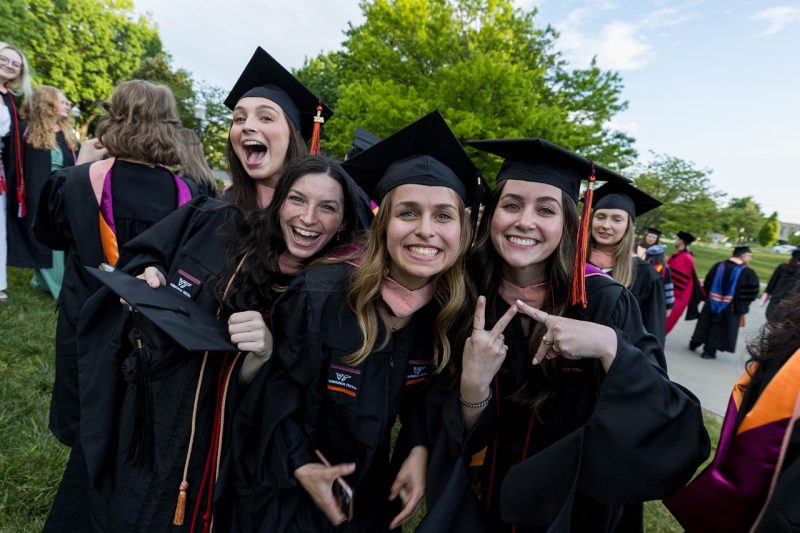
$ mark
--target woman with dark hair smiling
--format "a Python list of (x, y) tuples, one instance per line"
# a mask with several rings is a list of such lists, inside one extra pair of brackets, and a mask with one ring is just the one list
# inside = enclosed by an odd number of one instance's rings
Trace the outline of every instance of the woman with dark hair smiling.
[[(344, 167), (381, 204), (367, 239), (349, 255), (306, 269), (275, 305), (271, 319), (275, 340), (275, 355), (261, 371), (238, 410), (234, 427), (234, 514), (230, 530), (246, 532), (325, 531), (381, 532), (400, 527), (418, 511), (424, 494), (427, 453), (424, 425), (424, 395), (428, 379), (447, 364), (452, 350), (447, 334), (462, 312), (465, 293), (463, 256), (472, 237), (465, 209), (477, 172), (441, 115), (435, 111), (348, 160)], [(398, 418), (402, 424), (394, 451), (390, 450), (392, 429)]]
[(231, 174), (232, 184), (225, 197), (244, 209), (254, 209), (266, 207), (270, 202), (285, 167), (295, 159), (308, 153), (305, 143), (311, 141), (311, 153), (319, 153), (320, 125), (334, 113), (316, 96), (263, 49), (258, 47), (224, 103), (233, 113), (226, 153)]
[(544, 531), (633, 531), (642, 530), (642, 501), (662, 497), (686, 482), (708, 453), (709, 445), (698, 402), (687, 390), (669, 381), (657, 362), (661, 349), (656, 339), (643, 328), (637, 304), (627, 290), (597, 268), (585, 263), (591, 193), (579, 223), (576, 206), (581, 179), (621, 182), (624, 178), (542, 139), (469, 141), (470, 146), (505, 158), (466, 266), (471, 275), (470, 304), (475, 309), (473, 320), (464, 322), (457, 341), (464, 349), (451, 360), (449, 371), (428, 396), (429, 422), (432, 444), (428, 486), (428, 514), (417, 531), (501, 532)]
[[(224, 420), (236, 403), (240, 385), (246, 385), (272, 354), (272, 337), (266, 325), (273, 301), (308, 263), (353, 240), (357, 229), (354, 184), (338, 164), (323, 156), (303, 156), (287, 166), (269, 207), (248, 212), (228, 202), (200, 197), (127, 245), (125, 271), (139, 276), (151, 287), (168, 286), (227, 323), (231, 342), (238, 350), (224, 353), (192, 352), (182, 348), (173, 335), (160, 331), (156, 325), (120, 307), (117, 297), (107, 289), (98, 293), (84, 308), (79, 336), (83, 425), (81, 431), (90, 476), (99, 493), (90, 507), (94, 520), (108, 530), (163, 529), (174, 523), (198, 531), (226, 513), (215, 504), (215, 486), (227, 444)], [(146, 358), (130, 346), (129, 335), (149, 348)], [(117, 385), (114, 377), (135, 368), (134, 376), (147, 375), (146, 380), (130, 377)]]

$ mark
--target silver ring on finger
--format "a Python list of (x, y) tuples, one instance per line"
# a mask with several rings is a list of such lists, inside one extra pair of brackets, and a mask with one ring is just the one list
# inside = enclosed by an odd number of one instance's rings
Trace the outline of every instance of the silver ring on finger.
[(545, 336), (542, 340), (543, 344), (547, 345), (545, 346), (551, 346), (551, 348), (554, 344), (554, 340)]

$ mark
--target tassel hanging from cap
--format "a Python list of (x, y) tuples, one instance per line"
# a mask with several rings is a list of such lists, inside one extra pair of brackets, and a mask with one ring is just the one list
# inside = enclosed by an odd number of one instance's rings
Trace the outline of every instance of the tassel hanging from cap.
[[(154, 442), (153, 415), (153, 406), (150, 375), (150, 356), (141, 330), (135, 325), (129, 335), (130, 340), (133, 345), (133, 350), (123, 363), (122, 367), (124, 380), (135, 389), (135, 408), (133, 434), (127, 457), (127, 461), (135, 465), (149, 465), (152, 459)], [(134, 322), (138, 314), (134, 311)]]
[(583, 206), (580, 219), (573, 267), (571, 288), (570, 293), (570, 305), (580, 304), (583, 309), (587, 307), (588, 302), (586, 294), (585, 277), (590, 218), (591, 214), (594, 184), (596, 180), (595, 173), (595, 166), (593, 162), (591, 164), (591, 173), (588, 179), (588, 188), (584, 195)]
[(322, 114), (323, 108), (320, 102), (317, 107), (317, 113), (314, 119), (313, 131), (312, 136), (310, 150), (310, 155), (319, 155), (320, 151), (320, 145), (321, 127), (325, 120)]
[(183, 480), (180, 485), (178, 499), (174, 515), (173, 525), (180, 526), (184, 524), (185, 518), (185, 511), (187, 496), (188, 482), (185, 480)]

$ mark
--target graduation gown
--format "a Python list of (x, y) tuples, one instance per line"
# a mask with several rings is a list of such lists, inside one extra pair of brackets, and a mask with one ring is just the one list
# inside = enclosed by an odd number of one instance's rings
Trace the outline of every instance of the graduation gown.
[[(26, 178), (27, 200), (27, 214), (25, 218), (15, 218), (9, 225), (9, 252), (8, 265), (23, 268), (52, 268), (52, 253), (51, 249), (39, 242), (34, 235), (32, 227), (36, 217), (40, 195), (43, 187), (51, 173), (51, 156), (50, 149), (36, 149), (26, 142), (24, 149), (24, 174)], [(74, 166), (76, 154), (69, 147), (62, 132), (56, 132), (57, 147), (63, 154), (63, 167)]]
[[(429, 419), (435, 435), (432, 446), (427, 489), (428, 513), (417, 532), (448, 531), (471, 532), (530, 531), (642, 531), (642, 501), (662, 498), (687, 481), (711, 450), (697, 399), (686, 389), (668, 380), (665, 373), (656, 363), (661, 348), (657, 340), (643, 329), (636, 302), (628, 291), (607, 277), (595, 275), (586, 277), (589, 306), (585, 310), (572, 307), (569, 317), (605, 324), (616, 331), (618, 342), (616, 357), (607, 375), (598, 359), (558, 360), (558, 372), (551, 397), (541, 407), (537, 415), (509, 397), (528, 379), (535, 386), (546, 386), (542, 366), (532, 366), (520, 314), (515, 317), (504, 333), (509, 353), (492, 385), (494, 397), (470, 431), (465, 434), (457, 390), (439, 383), (429, 395)], [(500, 316), (509, 306), (497, 299), (495, 316)]]
[(766, 311), (767, 320), (773, 320), (777, 305), (800, 278), (800, 268), (796, 267), (793, 272), (787, 263), (781, 263), (775, 270), (770, 278), (766, 288), (764, 292), (770, 295), (769, 302)]
[[(131, 348), (126, 336), (132, 327), (131, 316), (109, 289), (103, 288), (90, 299), (82, 312), (78, 339), (81, 404), (81, 440), (91, 481), (97, 492), (90, 505), (94, 529), (100, 531), (190, 531), (196, 508), (200, 517), (206, 512), (209, 495), (201, 489), (212, 443), (219, 391), (228, 390), (226, 404), (236, 404), (239, 389), (238, 373), (244, 353), (231, 370), (232, 379), (227, 390), (221, 384), (220, 375), (231, 368), (235, 354), (211, 353), (208, 357), (199, 391), (193, 443), (186, 479), (188, 483), (184, 525), (180, 527), (172, 525), (193, 423), (192, 414), (204, 353), (188, 352), (145, 320), (137, 324), (151, 348), (147, 384), (122, 378)], [(228, 245), (237, 234), (244, 212), (226, 202), (199, 196), (127, 244), (121, 259), (127, 272), (136, 274), (153, 265), (164, 273), (168, 285), (175, 285), (210, 313), (218, 312), (217, 283), (225, 264)], [(129, 451), (137, 433), (137, 395), (143, 393), (145, 385), (154, 405), (152, 425), (152, 460), (138, 463), (130, 458)], [(288, 284), (288, 276), (277, 274), (272, 278), (279, 285)], [(225, 417), (230, 421), (233, 409), (225, 409)], [(199, 519), (194, 529), (200, 531), (204, 525)]]
[[(432, 331), (436, 310), (432, 302), (415, 313), (406, 327), (392, 334), (387, 346), (375, 349), (362, 363), (354, 367), (343, 360), (363, 344), (355, 316), (346, 300), (346, 288), (352, 265), (345, 264), (312, 267), (298, 277), (274, 308), (271, 327), (275, 340), (275, 353), (251, 386), (236, 415), (233, 441), (235, 510), (230, 530), (238, 532), (335, 531), (385, 531), (398, 509), (388, 502), (389, 490), (399, 465), (414, 446), (425, 444), (423, 393), (432, 368)], [(354, 520), (335, 529), (294, 478), (294, 470), (305, 464), (318, 461), (313, 451), (318, 448), (332, 464), (355, 462), (355, 472), (344, 479), (354, 490)], [(394, 465), (390, 465), (390, 434), (398, 414), (402, 424), (394, 454)]]
[[(101, 285), (84, 269), (84, 265), (95, 267), (106, 260), (101, 243), (98, 219), (99, 207), (89, 179), (90, 163), (53, 172), (42, 188), (34, 226), (35, 237), (42, 243), (52, 249), (65, 251), (65, 270), (62, 288), (58, 301), (58, 317), (56, 329), (56, 376), (51, 404), (50, 429), (63, 444), (72, 445), (78, 429), (78, 385), (75, 338), (80, 310), (90, 295)], [(120, 249), (130, 240), (176, 209), (178, 196), (173, 176), (165, 169), (118, 160), (114, 164), (111, 180), (113, 205), (117, 239)]]
[(800, 491), (800, 349), (782, 363), (775, 360), (758, 363), (751, 375), (746, 371), (733, 388), (714, 460), (689, 484), (664, 501), (666, 505), (686, 530), (719, 533), (755, 531), (767, 533), (797, 531), (800, 524), (800, 506), (797, 499)]
[[(708, 300), (704, 305), (694, 332), (691, 342), (696, 345), (705, 344), (704, 351), (713, 352), (717, 350), (728, 352), (735, 352), (737, 339), (742, 317), (748, 313), (750, 304), (757, 297), (760, 287), (758, 277), (754, 270), (745, 266), (737, 282), (732, 302), (719, 314), (712, 313)], [(713, 265), (706, 276), (704, 282), (704, 290), (706, 295), (710, 295), (717, 268), (721, 264), (726, 265), (722, 281), (723, 291), (728, 285), (728, 281), (734, 270), (739, 265), (729, 260)]]
[(666, 333), (670, 333), (686, 309), (687, 311), (686, 319), (691, 321), (699, 317), (697, 308), (703, 297), (701, 286), (697, 277), (695, 261), (692, 254), (689, 250), (679, 250), (669, 258), (668, 265), (671, 270), (674, 287), (675, 304), (666, 319)]

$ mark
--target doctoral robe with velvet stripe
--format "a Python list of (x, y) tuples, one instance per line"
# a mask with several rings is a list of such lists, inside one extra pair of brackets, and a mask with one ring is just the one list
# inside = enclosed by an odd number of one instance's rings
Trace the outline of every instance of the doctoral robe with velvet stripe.
[(800, 526), (800, 426), (800, 349), (783, 364), (774, 360), (763, 363), (754, 368), (752, 378), (749, 372), (745, 372), (734, 386), (722, 428), (716, 454), (710, 465), (690, 483), (665, 501), (666, 506), (688, 531), (702, 531), (712, 533), (747, 532), (757, 523), (757, 531), (770, 532), (797, 531)]

